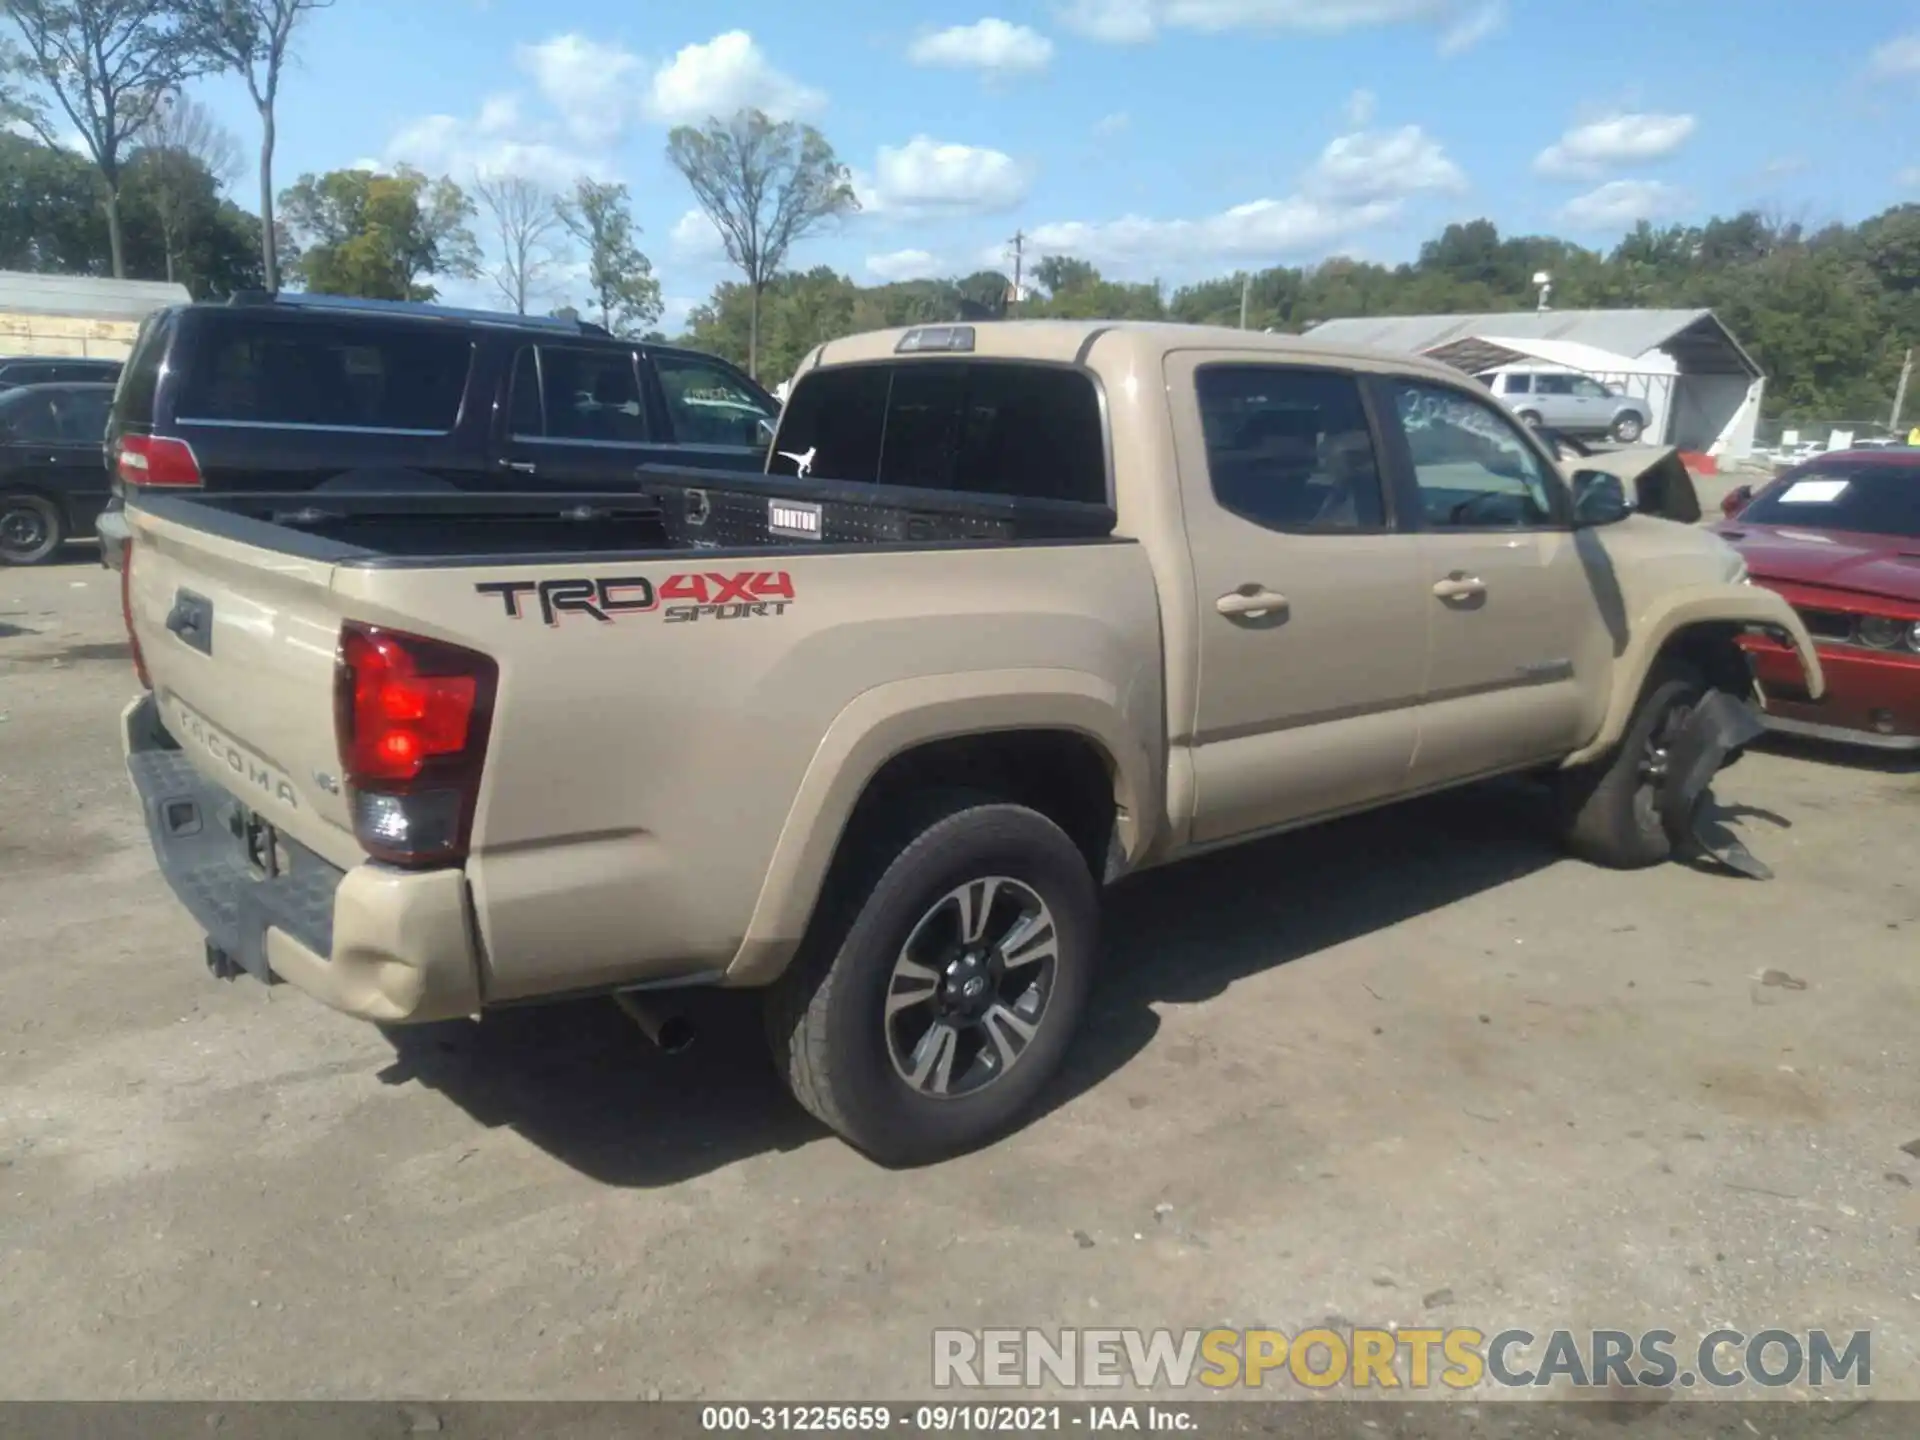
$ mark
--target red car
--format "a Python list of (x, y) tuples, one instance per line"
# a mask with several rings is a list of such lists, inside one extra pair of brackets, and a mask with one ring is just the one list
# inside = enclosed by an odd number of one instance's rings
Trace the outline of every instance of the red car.
[(1788, 471), (1756, 491), (1740, 486), (1722, 505), (1728, 517), (1711, 527), (1743, 554), (1752, 582), (1776, 590), (1799, 611), (1816, 642), (1827, 682), (1821, 701), (1808, 701), (1792, 650), (1763, 635), (1743, 636), (1765, 696), (1766, 722), (1779, 731), (1903, 751), (1920, 751), (1920, 449), (1846, 451), (1819, 458)]

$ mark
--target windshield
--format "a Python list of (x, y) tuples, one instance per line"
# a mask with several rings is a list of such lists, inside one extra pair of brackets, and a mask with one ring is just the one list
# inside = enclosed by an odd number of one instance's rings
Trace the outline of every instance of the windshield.
[(1848, 466), (1816, 466), (1784, 482), (1755, 499), (1738, 517), (1741, 522), (1906, 537), (1920, 536), (1920, 466), (1876, 464)]

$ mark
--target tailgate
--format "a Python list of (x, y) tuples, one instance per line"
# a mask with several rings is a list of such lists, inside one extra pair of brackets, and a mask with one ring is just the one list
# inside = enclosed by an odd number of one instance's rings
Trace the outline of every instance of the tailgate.
[(330, 586), (332, 566), (248, 545), (130, 507), (127, 516), (134, 536), (128, 590), (129, 612), (164, 724), (198, 769), (272, 824), (329, 860), (346, 867), (366, 857), (352, 835), (335, 734), (334, 677), (339, 618)]

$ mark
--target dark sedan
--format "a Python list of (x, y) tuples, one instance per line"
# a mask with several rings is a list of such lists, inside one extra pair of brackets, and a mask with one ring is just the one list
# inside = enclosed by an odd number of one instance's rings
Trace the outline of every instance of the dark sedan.
[(51, 559), (69, 535), (89, 535), (110, 494), (110, 479), (105, 463), (104, 436), (114, 385), (97, 383), (23, 385), (0, 394), (0, 564), (35, 565)]
[(1768, 724), (1779, 730), (1889, 749), (1920, 751), (1920, 449), (1842, 451), (1798, 466), (1754, 492), (1738, 490), (1727, 501), (1728, 518), (1712, 527), (1744, 555), (1752, 581), (1780, 593), (1800, 612), (1817, 644), (1827, 683), (1825, 696), (1815, 704), (1798, 689), (1799, 672), (1791, 651), (1762, 636), (1746, 637), (1765, 696)]

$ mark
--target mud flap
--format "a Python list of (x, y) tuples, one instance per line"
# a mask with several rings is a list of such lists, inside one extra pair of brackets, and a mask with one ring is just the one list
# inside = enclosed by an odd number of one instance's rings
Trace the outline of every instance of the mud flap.
[(1714, 816), (1710, 786), (1715, 774), (1738, 758), (1743, 749), (1765, 731), (1756, 709), (1730, 692), (1712, 689), (1693, 709), (1669, 748), (1666, 773), (1658, 797), (1659, 814), (1678, 859), (1694, 859), (1705, 856), (1737, 874), (1760, 880), (1773, 879), (1772, 870), (1757, 859), (1733, 833)]

